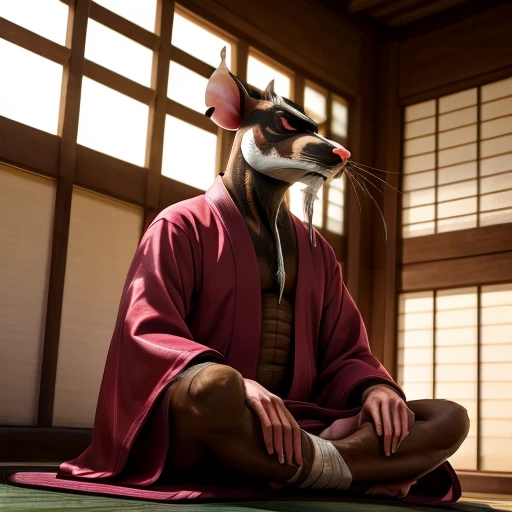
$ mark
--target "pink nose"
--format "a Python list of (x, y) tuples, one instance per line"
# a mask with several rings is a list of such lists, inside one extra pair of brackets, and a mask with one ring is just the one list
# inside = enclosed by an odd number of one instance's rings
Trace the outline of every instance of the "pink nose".
[(332, 152), (340, 156), (342, 160), (347, 160), (351, 155), (351, 154), (347, 149), (343, 148), (334, 148)]

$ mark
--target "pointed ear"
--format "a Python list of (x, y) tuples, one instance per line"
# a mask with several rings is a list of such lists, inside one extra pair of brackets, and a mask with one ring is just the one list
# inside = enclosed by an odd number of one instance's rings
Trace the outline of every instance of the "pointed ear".
[(273, 101), (273, 100), (275, 96), (274, 87), (274, 80), (271, 80), (267, 86), (265, 90), (264, 97), (265, 100), (269, 101)]
[(211, 76), (207, 85), (205, 96), (205, 101), (208, 108), (206, 115), (220, 127), (229, 130), (237, 130), (242, 123), (244, 116), (245, 104), (249, 97), (247, 92), (242, 84), (235, 76), (231, 74), (225, 62), (226, 47), (221, 51), (221, 63)]

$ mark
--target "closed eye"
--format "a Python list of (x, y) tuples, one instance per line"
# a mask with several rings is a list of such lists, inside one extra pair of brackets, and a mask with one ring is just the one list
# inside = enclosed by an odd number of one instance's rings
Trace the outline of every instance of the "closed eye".
[(292, 131), (296, 131), (297, 129), (291, 125), (287, 119), (283, 116), (281, 116), (280, 119), (283, 126), (286, 130)]

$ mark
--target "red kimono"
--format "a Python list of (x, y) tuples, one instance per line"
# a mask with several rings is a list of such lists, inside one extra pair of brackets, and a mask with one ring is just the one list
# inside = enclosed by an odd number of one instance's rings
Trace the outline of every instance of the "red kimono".
[[(261, 289), (256, 254), (245, 222), (224, 186), (220, 177), (205, 194), (169, 207), (160, 214), (146, 231), (131, 265), (121, 300), (118, 317), (109, 351), (99, 396), (91, 445), (79, 458), (61, 465), (62, 473), (88, 479), (102, 479), (120, 475), (121, 482), (147, 486), (158, 480), (165, 463), (169, 442), (167, 389), (172, 379), (187, 366), (198, 360), (214, 360), (232, 366), (246, 378), (255, 379), (259, 354), (261, 323)], [(358, 409), (346, 410), (351, 392), (365, 381), (383, 381), (401, 392), (382, 365), (370, 352), (365, 328), (360, 315), (343, 283), (339, 265), (331, 246), (317, 233), (317, 246), (311, 249), (306, 228), (299, 219), (294, 218), (298, 244), (298, 278), (295, 303), (295, 353), (293, 381), (285, 403), (301, 426), (312, 433), (318, 433), (338, 418), (356, 416)], [(129, 458), (129, 470), (125, 470)]]

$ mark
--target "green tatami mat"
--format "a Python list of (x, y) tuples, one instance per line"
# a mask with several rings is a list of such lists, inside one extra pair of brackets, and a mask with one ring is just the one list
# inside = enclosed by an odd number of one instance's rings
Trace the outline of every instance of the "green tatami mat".
[(270, 512), (326, 512), (339, 511), (346, 512), (350, 511), (359, 512), (392, 512), (456, 510), (467, 512), (487, 512), (501, 509), (485, 505), (466, 503), (460, 503), (444, 507), (424, 507), (395, 504), (356, 501), (336, 502), (309, 501), (253, 502), (193, 504), (159, 503), (93, 496), (28, 489), (0, 483), (0, 510), (12, 512), (61, 511), (73, 511), (77, 510), (94, 512), (108, 511), (167, 512), (171, 511), (186, 512), (206, 512), (215, 511), (238, 512), (257, 512), (261, 511)]

